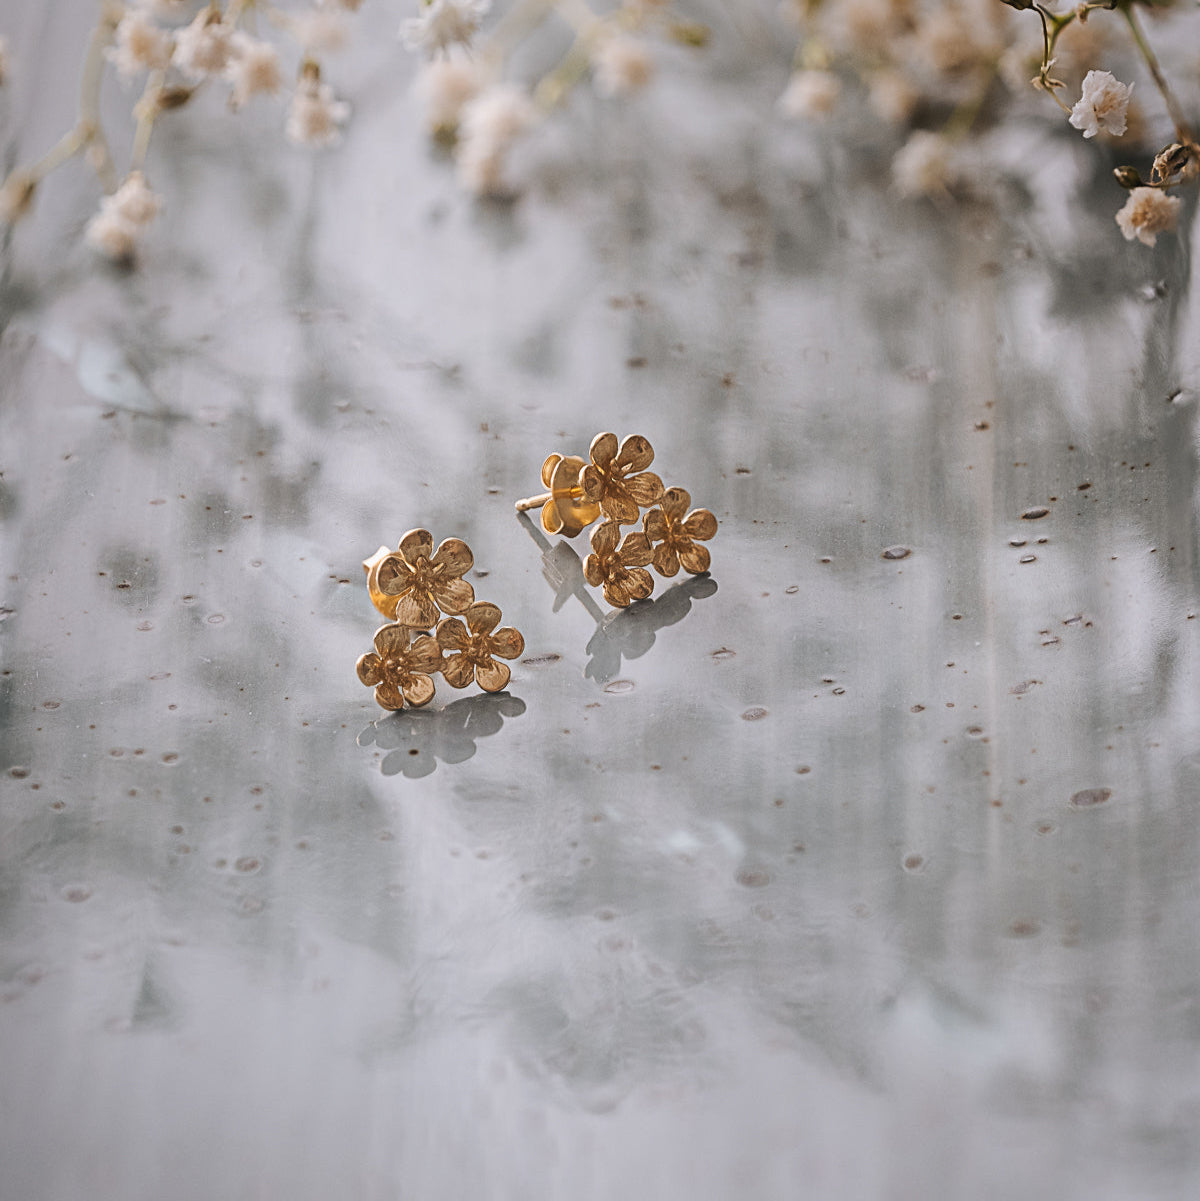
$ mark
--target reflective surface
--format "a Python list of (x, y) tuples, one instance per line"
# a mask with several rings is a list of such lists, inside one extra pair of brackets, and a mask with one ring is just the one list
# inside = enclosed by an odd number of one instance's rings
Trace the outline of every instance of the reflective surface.
[[(781, 127), (769, 114), (784, 62), (761, 76), (724, 58), (667, 72), (654, 94), (602, 113), (586, 98), (526, 148), (527, 194), (512, 206), (472, 204), (422, 141), (387, 14), (364, 13), (367, 29), (342, 76), (357, 113), (343, 148), (312, 160), (279, 144), (279, 113), (185, 112), (151, 153), (154, 183), (170, 200), (136, 275), (100, 268), (74, 238), (96, 199), (82, 170), (59, 175), (7, 249), (0, 369), (3, 723), (0, 828), (0, 1159), (4, 1198), (411, 1198), (1182, 1197), (1200, 1180), (1197, 606), (1195, 409), (1197, 322), (1186, 233), (1148, 252), (1115, 236), (1104, 167), (1045, 129), (1023, 133), (1022, 151), (1097, 171), (1072, 198), (1007, 192), (951, 212), (895, 201), (867, 143), (845, 158), (837, 136)], [(711, 576), (660, 583), (654, 599), (616, 613), (581, 578), (585, 540), (553, 540), (513, 509), (552, 450), (582, 454), (600, 428), (650, 436), (660, 473), (718, 516)], [(506, 694), (440, 691), (430, 710), (384, 716), (353, 671), (377, 626), (360, 561), (416, 524), (471, 543), (475, 585), (527, 639)], [(89, 7), (27, 12), (17, 45), (73, 71)], [(49, 141), (71, 114), (47, 77), (18, 93), (22, 157)]]

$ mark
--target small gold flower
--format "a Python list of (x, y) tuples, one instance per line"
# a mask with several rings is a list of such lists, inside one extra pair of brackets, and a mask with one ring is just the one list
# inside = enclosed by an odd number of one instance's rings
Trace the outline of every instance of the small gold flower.
[(577, 456), (563, 456), (552, 453), (544, 462), (541, 473), (543, 485), (550, 490), (551, 497), (541, 508), (541, 523), (547, 533), (574, 537), (600, 516), (600, 505), (585, 496), (580, 476), (585, 467), (584, 460)]
[(652, 550), (644, 532), (629, 532), (619, 546), (620, 530), (616, 521), (606, 520), (597, 526), (591, 535), (592, 552), (587, 557), (584, 564), (584, 576), (593, 587), (602, 585), (605, 599), (614, 606), (625, 607), (634, 599), (642, 599), (649, 596), (653, 590), (653, 579), (645, 567), (652, 560)]
[(453, 653), (444, 658), (441, 669), (443, 676), (452, 687), (463, 688), (471, 682), (472, 676), (484, 691), (495, 692), (505, 689), (510, 679), (510, 668), (505, 663), (497, 663), (494, 658), (515, 659), (524, 650), (524, 640), (519, 631), (512, 627), (496, 628), (501, 618), (501, 611), (496, 605), (486, 602), (476, 602), (466, 609), (463, 618), (447, 617), (438, 623), (436, 631), (437, 642), (442, 650)]
[(429, 634), (422, 634), (410, 643), (410, 631), (404, 624), (395, 623), (381, 627), (374, 636), (375, 651), (361, 655), (356, 665), (359, 678), (365, 685), (375, 685), (375, 699), (382, 708), (400, 711), (406, 702), (413, 707), (425, 706), (434, 696), (435, 686), (430, 673), (439, 670), (442, 658), (440, 645)]
[(699, 574), (709, 571), (710, 554), (707, 548), (695, 544), (713, 537), (717, 529), (717, 520), (710, 510), (700, 508), (688, 511), (691, 501), (689, 493), (681, 487), (670, 487), (664, 492), (659, 507), (644, 514), (643, 524), (646, 537), (651, 544), (657, 543), (653, 551), (652, 565), (664, 577), (674, 577), (681, 565), (688, 573)]
[(400, 624), (416, 629), (431, 629), (442, 613), (456, 614), (461, 612), (475, 600), (472, 586), (461, 578), (473, 565), (473, 556), (466, 543), (456, 538), (445, 539), (434, 553), (432, 535), (425, 529), (414, 529), (405, 534), (396, 553), (384, 556), (370, 566), (368, 576), (368, 590), (384, 597), (385, 613)]
[(590, 448), (591, 462), (582, 468), (579, 479), (585, 498), (598, 504), (605, 517), (619, 524), (630, 524), (638, 520), (639, 508), (655, 504), (663, 494), (662, 480), (655, 474), (644, 470), (653, 461), (654, 453), (650, 442), (642, 435), (631, 435), (619, 444), (615, 434), (607, 432), (595, 436)]

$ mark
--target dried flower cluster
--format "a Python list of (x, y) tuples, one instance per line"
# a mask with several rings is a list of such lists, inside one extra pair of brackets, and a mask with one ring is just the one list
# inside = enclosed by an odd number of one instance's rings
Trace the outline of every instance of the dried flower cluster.
[(381, 552), (366, 564), (369, 592), (385, 614), (395, 619), (375, 632), (374, 650), (359, 657), (356, 673), (364, 684), (375, 687), (375, 699), (382, 708), (393, 710), (426, 705), (435, 696), (434, 674), (441, 673), (450, 687), (465, 688), (473, 679), (487, 692), (504, 690), (510, 679), (510, 667), (496, 659), (514, 659), (522, 653), (525, 640), (514, 627), (500, 627), (501, 609), (488, 602), (475, 602), (473, 588), (463, 577), (475, 562), (468, 545), (458, 538), (445, 539), (435, 551), (432, 536), (424, 528), (406, 532), (394, 554)]

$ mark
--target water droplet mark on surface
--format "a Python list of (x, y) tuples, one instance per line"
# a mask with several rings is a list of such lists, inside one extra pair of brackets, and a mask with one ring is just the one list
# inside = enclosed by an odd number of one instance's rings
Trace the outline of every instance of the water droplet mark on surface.
[(1021, 514), (1021, 520), (1037, 520), (1046, 517), (1050, 511), (1048, 507), (1044, 506), (1035, 506), (1024, 510)]
[(723, 647), (711, 653), (711, 658), (715, 661), (723, 661), (731, 658), (735, 656), (736, 652), (729, 648)]
[(924, 868), (925, 862), (924, 857), (916, 852), (905, 857), (902, 863), (904, 870), (911, 873), (915, 873), (919, 872)]
[(603, 691), (612, 694), (620, 694), (627, 693), (633, 690), (635, 686), (633, 680), (623, 679), (619, 679), (611, 681), (605, 685)]
[(742, 720), (749, 721), (758, 721), (768, 716), (768, 710), (761, 707), (751, 707), (744, 711), (741, 715)]
[(1079, 791), (1071, 795), (1069, 803), (1074, 808), (1088, 808), (1100, 805), (1108, 801), (1112, 795), (1112, 791), (1107, 788), (1093, 788)]
[(901, 560), (907, 558), (912, 552), (911, 548), (901, 545), (894, 545), (886, 548), (881, 552), (881, 558), (888, 560)]

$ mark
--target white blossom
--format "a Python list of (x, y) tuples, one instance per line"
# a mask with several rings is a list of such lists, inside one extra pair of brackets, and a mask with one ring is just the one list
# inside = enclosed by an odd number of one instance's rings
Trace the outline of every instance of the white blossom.
[(198, 80), (224, 71), (232, 54), (233, 27), (218, 18), (214, 18), (210, 9), (205, 7), (190, 24), (176, 35), (175, 47), (171, 61), (184, 75), (193, 80)]
[(653, 57), (643, 40), (625, 35), (603, 37), (592, 53), (592, 62), (596, 89), (603, 96), (610, 98), (629, 94), (646, 86), (653, 78), (655, 66)]
[(121, 78), (128, 81), (146, 70), (165, 70), (171, 59), (171, 35), (155, 23), (143, 11), (128, 8), (115, 29), (114, 44), (106, 52)]
[(840, 79), (831, 71), (802, 69), (793, 72), (786, 88), (777, 101), (778, 108), (786, 116), (792, 118), (810, 118), (827, 116), (834, 107), (840, 92)]
[(232, 107), (239, 108), (255, 94), (274, 94), (280, 89), (281, 76), (278, 50), (270, 43), (239, 32), (235, 33), (231, 43), (232, 54), (225, 68), (225, 77), (232, 85), (230, 100)]
[(1128, 104), (1134, 84), (1127, 85), (1120, 82), (1109, 72), (1090, 70), (1083, 81), (1081, 98), (1072, 109), (1068, 122), (1074, 127), (1082, 131), (1085, 138), (1093, 138), (1100, 130), (1117, 137), (1126, 132)]
[(884, 69), (873, 74), (870, 79), (868, 100), (872, 110), (882, 119), (893, 125), (903, 125), (910, 119), (920, 100), (920, 91), (900, 70)]
[(433, 132), (457, 130), (463, 107), (478, 95), (483, 86), (482, 70), (474, 62), (457, 58), (439, 58), (424, 64), (419, 72), (415, 87), (425, 104), (428, 126)]
[(161, 197), (149, 189), (140, 171), (133, 171), (126, 178), (116, 192), (102, 200), (102, 210), (110, 212), (136, 228), (144, 227), (152, 221), (161, 208)]
[(461, 131), (457, 154), (460, 179), (472, 191), (480, 195), (499, 196), (511, 191), (504, 176), (507, 156), (513, 144), (537, 119), (537, 109), (521, 89), (511, 84), (499, 84), (488, 88), (464, 107), (461, 118)]
[(315, 8), (291, 17), (289, 24), (293, 35), (307, 53), (332, 54), (344, 49), (348, 34), (345, 17), (338, 9)]
[(88, 224), (85, 231), (85, 240), (94, 249), (115, 261), (127, 261), (133, 257), (137, 243), (137, 227), (121, 219), (119, 215), (103, 208)]
[(491, 0), (428, 0), (418, 17), (407, 19), (400, 27), (400, 36), (409, 50), (422, 50), (431, 56), (446, 51), (454, 44), (469, 45), (490, 7)]
[(1148, 187), (1139, 187), (1132, 190), (1123, 208), (1114, 217), (1127, 241), (1136, 239), (1148, 246), (1154, 246), (1159, 233), (1171, 232), (1175, 230), (1181, 203), (1180, 199), (1169, 195), (1161, 189)]
[(945, 196), (956, 175), (952, 165), (950, 145), (943, 136), (927, 131), (915, 131), (892, 161), (892, 176), (896, 190), (900, 195), (911, 198), (924, 196), (931, 197)]
[(336, 143), (340, 136), (340, 127), (349, 117), (350, 107), (347, 103), (336, 99), (332, 88), (314, 79), (306, 79), (299, 84), (291, 102), (286, 127), (286, 136), (295, 144), (316, 147), (324, 147)]

